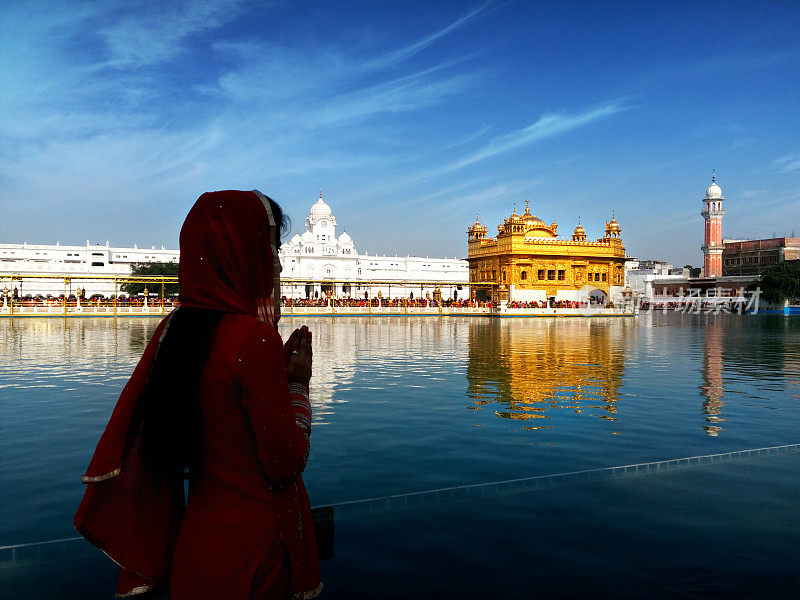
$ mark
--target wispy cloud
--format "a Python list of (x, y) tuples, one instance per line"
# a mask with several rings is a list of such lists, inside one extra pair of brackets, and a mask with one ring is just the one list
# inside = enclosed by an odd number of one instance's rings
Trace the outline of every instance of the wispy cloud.
[(497, 155), (505, 153), (525, 145), (585, 126), (623, 111), (625, 107), (619, 102), (615, 102), (581, 113), (571, 115), (565, 114), (545, 114), (534, 123), (526, 127), (492, 139), (485, 147), (450, 165), (451, 170), (456, 170)]
[(527, 126), (493, 138), (481, 148), (456, 160), (416, 174), (397, 185), (409, 186), (432, 180), (486, 160), (532, 144), (591, 124), (622, 112), (629, 108), (620, 101), (615, 101), (583, 112), (574, 114), (554, 113), (546, 113), (535, 122)]
[(424, 50), (440, 39), (454, 32), (467, 24), (486, 11), (491, 4), (490, 2), (486, 2), (471, 9), (450, 24), (443, 28), (430, 34), (422, 39), (405, 47), (396, 50), (368, 62), (366, 66), (371, 69), (378, 69), (401, 62), (415, 55)]
[(444, 147), (443, 149), (447, 150), (461, 146), (468, 145), (474, 141), (482, 137), (491, 130), (491, 127), (487, 125), (482, 127), (475, 132)]
[(772, 167), (777, 173), (791, 173), (796, 171), (800, 171), (800, 154), (795, 154), (782, 157), (774, 161)]
[(267, 113), (285, 124), (291, 122), (294, 128), (310, 129), (366, 120), (377, 114), (412, 111), (435, 104), (461, 91), (481, 76), (479, 71), (456, 70), (472, 57), (468, 54), (400, 74), (375, 73), (376, 65), (364, 61), (363, 57), (331, 48), (309, 52), (301, 48), (276, 47), (254, 42), (232, 43), (220, 42), (213, 49), (236, 61), (236, 66), (223, 74), (211, 85), (204, 84), (194, 87), (199, 94), (219, 97), (233, 103), (246, 103), (248, 112), (255, 115)]
[(314, 107), (303, 115), (302, 123), (305, 128), (336, 125), (356, 121), (364, 121), (378, 114), (408, 112), (437, 103), (448, 97), (464, 90), (475, 78), (469, 74), (458, 74), (447, 77), (430, 76), (429, 74), (416, 74), (335, 97)]
[(173, 60), (177, 56), (187, 50), (183, 42), (191, 36), (216, 29), (239, 15), (243, 5), (242, 0), (192, 0), (186, 3), (168, 2), (163, 3), (159, 2), (150, 5), (150, 10), (143, 10), (143, 6), (139, 4), (135, 5), (135, 11), (119, 19), (112, 25), (100, 29), (98, 33), (104, 41), (109, 53), (108, 60), (101, 66), (108, 67), (138, 67), (157, 64)]

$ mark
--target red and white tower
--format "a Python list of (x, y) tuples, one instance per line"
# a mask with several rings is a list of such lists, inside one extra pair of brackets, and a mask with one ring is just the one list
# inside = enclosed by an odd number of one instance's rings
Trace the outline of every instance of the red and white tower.
[(722, 217), (726, 214), (723, 205), (724, 198), (721, 188), (715, 183), (715, 174), (712, 174), (712, 184), (707, 188), (706, 195), (702, 200), (704, 204), (704, 209), (701, 214), (705, 220), (705, 243), (701, 248), (704, 254), (704, 267), (703, 276), (708, 277), (717, 277), (722, 275), (722, 256), (723, 252), (722, 235)]

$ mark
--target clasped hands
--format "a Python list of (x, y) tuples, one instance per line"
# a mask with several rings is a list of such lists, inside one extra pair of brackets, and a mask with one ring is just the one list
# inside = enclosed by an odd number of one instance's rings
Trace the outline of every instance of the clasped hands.
[(294, 330), (284, 345), (284, 350), (286, 358), (287, 373), (289, 383), (299, 383), (303, 385), (308, 389), (311, 376), (312, 376), (312, 346), (311, 348), (312, 334), (306, 325)]

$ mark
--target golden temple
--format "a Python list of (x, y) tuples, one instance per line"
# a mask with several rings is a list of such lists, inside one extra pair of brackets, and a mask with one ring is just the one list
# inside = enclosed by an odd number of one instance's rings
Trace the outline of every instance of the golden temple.
[(589, 297), (604, 302), (621, 292), (624, 281), (625, 248), (621, 239), (621, 227), (614, 217), (605, 224), (605, 236), (595, 241), (588, 240), (579, 220), (571, 239), (559, 239), (557, 233), (557, 223), (547, 224), (530, 212), (527, 199), (525, 212), (520, 216), (513, 210), (512, 214), (499, 225), (496, 238), (487, 238), (487, 228), (477, 220), (468, 230), (468, 255), (470, 288), (472, 300), (489, 300), (497, 302), (588, 301)]

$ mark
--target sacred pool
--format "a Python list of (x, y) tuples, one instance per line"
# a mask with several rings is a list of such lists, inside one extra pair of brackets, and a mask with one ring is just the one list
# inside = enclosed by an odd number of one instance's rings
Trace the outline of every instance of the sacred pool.
[[(493, 598), (794, 597), (800, 574), (800, 320), (777, 315), (681, 314), (656, 312), (632, 318), (356, 317), (284, 318), (281, 334), (307, 323), (314, 334), (312, 454), (305, 478), (313, 506), (335, 505), (335, 558), (321, 562), (325, 598)], [(6, 598), (111, 598), (118, 572), (111, 561), (76, 535), (70, 522), (83, 490), (80, 478), (120, 392), (159, 319), (143, 318), (11, 318), (0, 321), (0, 588)]]

